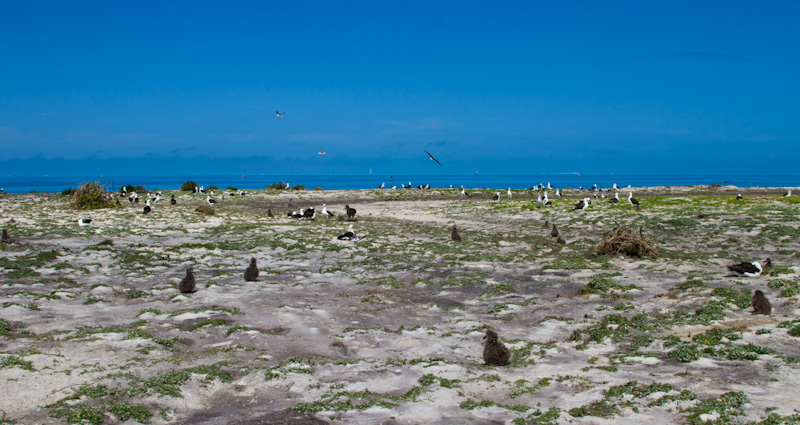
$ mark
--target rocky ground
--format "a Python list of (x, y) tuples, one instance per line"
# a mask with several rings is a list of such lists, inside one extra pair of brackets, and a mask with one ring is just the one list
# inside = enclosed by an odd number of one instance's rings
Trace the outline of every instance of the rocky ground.
[[(626, 204), (628, 190), (620, 191), (622, 205), (614, 207), (601, 197), (583, 212), (573, 206), (592, 192), (568, 190), (548, 208), (535, 203), (536, 192), (521, 190), (492, 202), (493, 190), (473, 190), (467, 199), (454, 190), (248, 191), (247, 196), (218, 196), (211, 216), (194, 211), (206, 198), (169, 191), (148, 216), (142, 214), (142, 205), (90, 211), (75, 211), (66, 197), (55, 194), (0, 194), (0, 218), (15, 241), (0, 248), (0, 423), (256, 424), (287, 423), (433, 424), (624, 423), (800, 423), (797, 407), (800, 390), (800, 197), (782, 198), (783, 190), (716, 187), (632, 189), (642, 206), (638, 211)], [(658, 253), (644, 258), (596, 254), (595, 248), (604, 236), (620, 225), (643, 237)], [(487, 329), (494, 329), (513, 354), (508, 366), (484, 366), (482, 337)], [(774, 266), (755, 279), (732, 275), (725, 266), (770, 257)], [(772, 315), (752, 315), (751, 294), (761, 288), (772, 303)], [(191, 265), (197, 274), (197, 291), (181, 295), (177, 285)], [(320, 216), (321, 204), (341, 216), (346, 203), (358, 210), (354, 222)], [(242, 273), (253, 256), (261, 269), (257, 282), (245, 282)], [(286, 212), (316, 206), (317, 220), (291, 219)], [(350, 226), (364, 239), (355, 242), (336, 239)], [(462, 243), (449, 239), (453, 224), (461, 231)], [(92, 217), (92, 226), (78, 227), (78, 217)], [(565, 244), (549, 235), (555, 223)], [(178, 205), (167, 202), (176, 193)]]

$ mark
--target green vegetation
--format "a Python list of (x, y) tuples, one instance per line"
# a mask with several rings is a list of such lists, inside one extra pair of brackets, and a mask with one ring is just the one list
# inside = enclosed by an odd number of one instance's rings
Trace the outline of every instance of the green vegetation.
[(118, 206), (114, 201), (112, 196), (107, 190), (107, 186), (97, 182), (85, 182), (80, 184), (77, 190), (72, 194), (71, 201), (74, 208), (81, 210), (92, 210), (106, 208), (115, 208)]
[(195, 188), (200, 186), (193, 180), (190, 180), (183, 182), (179, 188), (179, 191), (188, 192), (192, 192), (196, 189)]

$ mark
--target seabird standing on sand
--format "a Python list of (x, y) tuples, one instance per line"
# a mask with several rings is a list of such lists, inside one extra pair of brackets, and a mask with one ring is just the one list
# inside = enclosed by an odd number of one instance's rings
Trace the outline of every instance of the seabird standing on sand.
[[(424, 150), (424, 151), (427, 155), (428, 153), (429, 159), (434, 161), (441, 166), (443, 165), (431, 154), (428, 151)], [(410, 187), (410, 182), (409, 185)]]
[(385, 187), (385, 182), (382, 182), (380, 186), (377, 188), (381, 189), (384, 189)]
[(758, 314), (771, 315), (771, 305), (770, 303), (761, 290), (756, 290), (752, 298), (752, 306), (754, 310), (753, 314)]
[(498, 336), (496, 332), (492, 330), (487, 330), (484, 338), (486, 341), (483, 352), (484, 360), (486, 365), (492, 365), (503, 366), (507, 365), (510, 361), (511, 354), (508, 348), (503, 343), (498, 340)]
[(323, 204), (321, 212), (322, 216), (327, 218), (329, 217), (333, 217), (333, 213), (329, 212), (327, 209), (326, 204)]
[(512, 199), (512, 192), (510, 186), (507, 191), (507, 193), (509, 200)]
[(471, 197), (471, 195), (466, 192), (462, 184), (461, 189), (461, 193), (462, 197)]
[(628, 200), (632, 209), (634, 206), (638, 209), (640, 207), (640, 203), (638, 200), (638, 199), (632, 197), (632, 192), (629, 192), (629, 196)]
[(548, 206), (552, 205), (552, 203), (548, 198), (548, 194), (545, 190), (543, 200), (543, 204), (544, 206)]
[(80, 227), (83, 227), (90, 226), (92, 222), (92, 219), (90, 218), (79, 218), (77, 222)]

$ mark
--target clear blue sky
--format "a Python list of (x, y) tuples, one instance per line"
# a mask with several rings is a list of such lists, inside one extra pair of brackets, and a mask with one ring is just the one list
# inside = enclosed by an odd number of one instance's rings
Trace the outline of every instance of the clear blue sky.
[[(147, 159), (175, 159), (185, 173), (196, 167), (218, 173), (377, 173), (535, 173), (552, 172), (797, 173), (800, 149), (800, 1), (655, 2), (469, 2), (403, 1), (201, 2), (197, 1), (73, 2), (10, 1), (0, 4), (0, 166), (9, 172), (55, 173), (77, 167), (102, 167), (109, 174), (135, 163), (143, 174), (170, 171), (146, 169)], [(430, 150), (445, 166), (429, 161), (422, 149)]]

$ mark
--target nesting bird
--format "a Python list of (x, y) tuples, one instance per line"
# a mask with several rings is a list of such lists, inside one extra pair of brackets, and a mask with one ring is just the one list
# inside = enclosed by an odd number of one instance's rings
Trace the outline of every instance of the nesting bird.
[(560, 236), (558, 236), (556, 241), (558, 244), (562, 244), (562, 245), (566, 244), (566, 241)]
[(609, 202), (613, 206), (617, 205), (619, 202), (619, 196), (618, 192), (616, 192), (614, 198), (610, 199)]
[(790, 188), (789, 190), (782, 196), (787, 198), (792, 196), (792, 192)]
[(90, 226), (92, 222), (92, 219), (90, 218), (79, 218), (77, 222), (80, 227), (83, 227)]
[(738, 193), (736, 199), (739, 201), (743, 200), (743, 196), (739, 193), (739, 195)]
[(499, 192), (496, 192), (494, 196), (492, 198), (493, 201), (498, 201), (500, 200), (500, 196)]
[(347, 231), (343, 234), (337, 237), (337, 239), (342, 240), (355, 241), (353, 242), (358, 241), (365, 237), (367, 235), (360, 236), (356, 235), (353, 229), (353, 225), (351, 223)]
[(7, 229), (4, 228), (2, 234), (2, 239), (0, 239), (0, 243), (9, 244), (13, 243), (13, 239), (10, 236), (7, 230)]
[(451, 232), (451, 236), (450, 236), (453, 241), (460, 242), (462, 241), (462, 238), (456, 226), (454, 225), (452, 228)]
[(550, 232), (551, 237), (558, 237), (559, 235), (559, 233), (557, 229), (555, 224), (553, 224), (552, 227), (551, 234)]
[(734, 265), (728, 266), (728, 270), (738, 273), (746, 277), (757, 277), (761, 275), (765, 268), (768, 268), (772, 266), (771, 259), (767, 258), (764, 263), (764, 267), (758, 262), (743, 262)]
[(256, 281), (259, 275), (259, 270), (256, 263), (256, 259), (252, 256), (249, 264), (244, 273), (244, 277), (245, 281)]
[(150, 200), (149, 199), (146, 201), (146, 205), (143, 208), (143, 215), (145, 215), (151, 212), (152, 208), (150, 204)]
[(769, 301), (761, 290), (756, 290), (752, 298), (752, 305), (754, 309), (754, 314), (758, 314), (771, 315), (771, 305)]
[(497, 333), (492, 330), (487, 330), (484, 339), (486, 339), (483, 354), (484, 360), (486, 365), (494, 365), (503, 366), (509, 364), (511, 354), (508, 348), (503, 343), (499, 341)]
[(178, 286), (180, 292), (184, 294), (194, 292), (196, 285), (196, 279), (193, 267), (190, 266), (186, 271), (186, 275), (181, 281)]
[(211, 198), (210, 195), (207, 195), (207, 202), (208, 204), (213, 206), (213, 205), (218, 202), (216, 200)]

